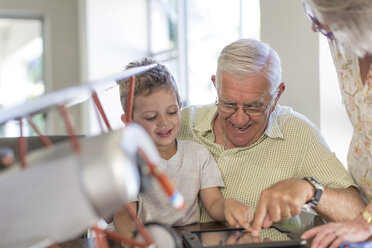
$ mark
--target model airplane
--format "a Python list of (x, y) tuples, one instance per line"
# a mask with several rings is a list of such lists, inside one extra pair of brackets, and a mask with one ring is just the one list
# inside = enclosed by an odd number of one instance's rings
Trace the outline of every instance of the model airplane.
[[(43, 95), (16, 106), (0, 109), (0, 124), (13, 120), (19, 120), (21, 132), (19, 140), (20, 159), (18, 164), (0, 174), (0, 232), (2, 237), (0, 241), (0, 247), (44, 247), (70, 240), (78, 236), (91, 227), (95, 230), (98, 248), (108, 247), (104, 236), (138, 247), (161, 247), (157, 237), (151, 235), (154, 225), (147, 229), (127, 208), (139, 231), (137, 239), (123, 236), (117, 233), (102, 230), (95, 226), (99, 219), (111, 215), (119, 208), (135, 199), (143, 186), (150, 177), (156, 178), (163, 187), (174, 207), (183, 208), (183, 196), (177, 191), (164, 173), (156, 167), (160, 158), (156, 148), (151, 139), (143, 129), (138, 125), (130, 123), (130, 118), (125, 128), (118, 130), (112, 130), (98, 98), (97, 88), (107, 90), (117, 86), (116, 81), (120, 79), (130, 79), (131, 94), (128, 101), (127, 116), (131, 116), (131, 108), (133, 101), (134, 76), (151, 69), (156, 65), (149, 65), (143, 67), (133, 68), (107, 78)], [(31, 121), (31, 125), (39, 135), (46, 148), (26, 154), (26, 141), (22, 134), (22, 120), (40, 112), (46, 112), (57, 106), (64, 120), (69, 137), (69, 141), (52, 145), (47, 136), (43, 135)], [(96, 136), (79, 138), (75, 135), (69, 119), (66, 107), (88, 100), (92, 97), (109, 131)], [(174, 239), (174, 247), (178, 247), (178, 241)], [(155, 226), (155, 233), (162, 226)]]

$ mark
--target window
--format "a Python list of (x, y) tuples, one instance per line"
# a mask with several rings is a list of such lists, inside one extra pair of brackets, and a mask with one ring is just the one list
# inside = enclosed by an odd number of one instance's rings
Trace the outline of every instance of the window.
[[(176, 79), (184, 107), (190, 104), (214, 103), (215, 97), (215, 91), (209, 77), (215, 73), (217, 56), (222, 48), (229, 43), (241, 37), (259, 39), (260, 33), (260, 19), (259, 0), (205, 0), (201, 1), (193, 0), (151, 0), (135, 1), (126, 0), (117, 2), (108, 2), (103, 4), (99, 1), (90, 1), (87, 17), (88, 21), (87, 37), (89, 59), (88, 64), (88, 79), (95, 79), (122, 70), (127, 63), (141, 58), (145, 56), (149, 56), (167, 66)], [(123, 125), (119, 117), (123, 111), (120, 106), (118, 93), (106, 99), (110, 104), (110, 111), (106, 111), (112, 127), (117, 128)], [(90, 133), (100, 132), (99, 128), (96, 123), (96, 115), (92, 108), (89, 112), (90, 118), (89, 123)], [(106, 105), (105, 97), (100, 93), (101, 102)]]
[(201, 1), (191, 0), (182, 0), (178, 1), (170, 0), (148, 0), (149, 14), (149, 38), (150, 56), (164, 64), (169, 68), (175, 77), (178, 83), (181, 97), (185, 106), (189, 104), (202, 104), (214, 102), (216, 94), (209, 76), (215, 73), (218, 54), (223, 47), (237, 39), (242, 38), (254, 38), (259, 39), (260, 19), (259, 0), (205, 0)]
[[(42, 94), (45, 90), (44, 82), (43, 63), (43, 52), (42, 21), (39, 19), (24, 19), (0, 18), (0, 106), (5, 107)], [(0, 127), (0, 136), (19, 136), (19, 127), (17, 122), (11, 121)], [(42, 114), (33, 116), (33, 120), (40, 130), (44, 130), (44, 118)], [(34, 135), (33, 130), (28, 129), (25, 124), (24, 136)]]
[(211, 80), (211, 75), (216, 73), (218, 55), (223, 47), (240, 38), (252, 38), (259, 39), (260, 21), (259, 0), (252, 1), (236, 0), (203, 0), (205, 1), (189, 0), (189, 11), (187, 15), (188, 19), (188, 71), (189, 78), (188, 83), (188, 96), (189, 104), (205, 104), (214, 102), (216, 95), (214, 87)]

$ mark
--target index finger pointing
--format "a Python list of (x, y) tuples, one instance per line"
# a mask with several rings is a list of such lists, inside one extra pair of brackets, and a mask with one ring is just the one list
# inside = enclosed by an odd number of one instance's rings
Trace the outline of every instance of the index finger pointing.
[(252, 226), (252, 235), (255, 236), (259, 236), (260, 233), (263, 225), (264, 220), (267, 214), (267, 209), (264, 203), (260, 203), (262, 202), (260, 201), (258, 206), (256, 210), (256, 212)]

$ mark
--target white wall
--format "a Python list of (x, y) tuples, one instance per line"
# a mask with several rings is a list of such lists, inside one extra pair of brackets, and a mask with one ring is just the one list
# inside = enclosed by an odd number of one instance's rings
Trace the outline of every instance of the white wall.
[(295, 110), (305, 115), (319, 127), (320, 125), (320, 101), (319, 78), (319, 49), (318, 36), (311, 31), (310, 22), (305, 15), (302, 5), (302, 1), (298, 0), (261, 0), (261, 40), (266, 41), (276, 50), (281, 58), (283, 71), (282, 76), (282, 80), (287, 82), (286, 90), (280, 100), (279, 104), (292, 106)]
[(287, 87), (286, 91), (280, 100), (280, 104), (292, 106), (297, 111), (305, 115), (319, 127), (331, 150), (334, 151), (346, 168), (347, 166), (347, 153), (352, 133), (352, 128), (343, 106), (336, 73), (330, 53), (326, 38), (318, 33), (313, 33), (311, 29), (311, 21), (305, 16), (301, 1), (295, 0), (261, 0), (261, 18), (262, 23), (261, 32), (261, 39), (269, 42), (272, 47), (278, 52), (282, 60), (283, 72), (283, 80), (287, 82)]

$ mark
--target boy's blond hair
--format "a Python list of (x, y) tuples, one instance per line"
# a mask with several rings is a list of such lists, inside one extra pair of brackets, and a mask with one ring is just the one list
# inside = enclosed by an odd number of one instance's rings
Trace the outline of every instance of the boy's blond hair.
[[(165, 66), (160, 64), (148, 57), (145, 57), (139, 61), (135, 61), (128, 64), (125, 69), (127, 69), (153, 64), (157, 64), (157, 66), (148, 71), (136, 76), (135, 81), (134, 97), (141, 95), (146, 96), (151, 94), (161, 89), (167, 89), (171, 92), (176, 96), (177, 102), (179, 104), (181, 103), (179, 94), (177, 86), (173, 76)], [(129, 79), (125, 80), (120, 80), (117, 82), (120, 86), (120, 98), (123, 109), (125, 112), (126, 108), (129, 86)]]

